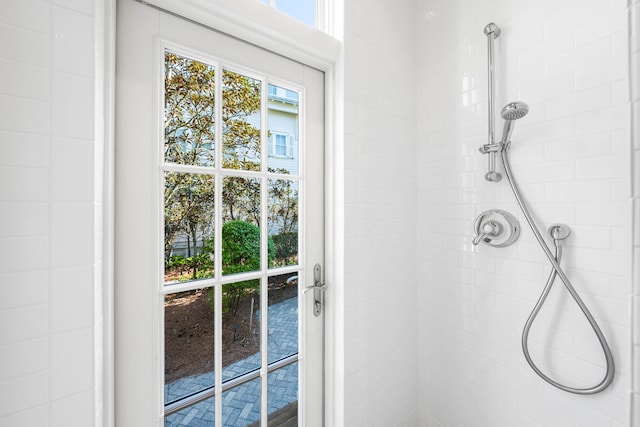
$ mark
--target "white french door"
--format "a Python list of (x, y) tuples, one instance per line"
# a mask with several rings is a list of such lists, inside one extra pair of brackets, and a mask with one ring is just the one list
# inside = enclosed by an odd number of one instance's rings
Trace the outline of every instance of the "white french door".
[(115, 211), (115, 312), (116, 424), (120, 426), (232, 426), (323, 425), (323, 330), (322, 289), (304, 290), (321, 282), (324, 227), (324, 116), (324, 73), (133, 0), (118, 2), (117, 29)]

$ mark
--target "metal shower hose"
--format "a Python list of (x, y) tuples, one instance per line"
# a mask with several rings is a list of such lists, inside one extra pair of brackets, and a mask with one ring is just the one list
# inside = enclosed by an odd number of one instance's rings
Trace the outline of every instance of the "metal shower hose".
[[(501, 156), (507, 178), (519, 206), (537, 240), (553, 267), (544, 289), (529, 317), (523, 330), (522, 339), (522, 346), (525, 358), (534, 372), (551, 385), (560, 389), (571, 393), (585, 395), (597, 393), (607, 388), (614, 379), (615, 367), (612, 353), (604, 335), (590, 312), (574, 288), (559, 264), (562, 256), (562, 250), (554, 236), (556, 250), (554, 255), (549, 248), (539, 230), (535, 224), (529, 211), (521, 196), (519, 189), (513, 177), (508, 157), (508, 152), (511, 142), (507, 142), (501, 151)], [(559, 383), (546, 376), (536, 365), (529, 354), (528, 345), (528, 337), (532, 324), (543, 305), (557, 276), (559, 276), (565, 286), (583, 313), (595, 333), (605, 355), (607, 368), (605, 376), (597, 385), (587, 388), (574, 388)]]

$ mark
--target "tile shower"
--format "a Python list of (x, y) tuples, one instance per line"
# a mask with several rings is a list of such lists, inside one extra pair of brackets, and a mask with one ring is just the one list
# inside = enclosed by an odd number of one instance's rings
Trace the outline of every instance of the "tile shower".
[[(627, 427), (640, 425), (640, 329), (631, 326), (640, 324), (640, 80), (640, 1), (628, 0), (410, 0), (399, 2), (344, 0), (344, 173), (345, 221), (344, 426), (562, 426)], [(20, 322), (21, 332), (0, 329), (0, 411), (0, 425), (102, 426), (103, 404), (103, 301), (109, 292), (102, 288), (102, 221), (101, 56), (105, 1), (2, 1), (0, 35), (21, 42), (0, 47), (0, 70), (10, 84), (0, 83), (0, 178), (19, 185), (0, 185), (0, 251), (5, 262), (0, 264), (0, 320), (3, 325)], [(531, 234), (525, 230), (516, 244), (506, 249), (473, 246), (473, 220), (490, 207), (519, 212), (506, 183), (485, 182), (486, 160), (476, 149), (486, 140), (486, 41), (482, 30), (488, 22), (497, 22), (503, 31), (496, 50), (498, 105), (521, 99), (532, 108), (514, 132), (513, 164), (518, 178), (540, 224), (568, 223), (573, 231), (563, 263), (610, 340), (617, 368), (615, 383), (604, 393), (586, 398), (554, 390), (534, 376), (521, 355), (518, 336), (550, 269)], [(599, 347), (573, 304), (558, 286), (537, 330), (532, 331), (534, 354), (575, 385), (599, 379), (604, 368)], [(90, 257), (68, 266), (57, 256), (71, 245)], [(84, 227), (85, 232), (66, 240), (70, 219)], [(66, 152), (80, 154), (79, 161), (68, 164)], [(15, 248), (34, 256), (12, 259)], [(61, 290), (73, 291), (74, 299), (60, 299)], [(80, 115), (82, 127), (71, 126)], [(63, 357), (73, 347), (73, 359)], [(74, 101), (62, 96), (73, 91)]]

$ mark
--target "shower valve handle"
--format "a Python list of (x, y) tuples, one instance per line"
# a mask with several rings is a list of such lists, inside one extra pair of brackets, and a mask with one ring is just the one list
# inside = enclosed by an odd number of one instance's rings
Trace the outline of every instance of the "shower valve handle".
[(507, 212), (497, 209), (493, 209), (484, 212), (478, 216), (474, 225), (475, 235), (473, 241), (473, 245), (477, 246), (480, 242), (493, 247), (503, 247), (508, 246), (515, 242), (519, 235), (519, 225), (517, 219)]
[(473, 241), (473, 244), (477, 246), (480, 242), (480, 241), (484, 241), (484, 239), (490, 234), (486, 233), (484, 233), (480, 235), (475, 237)]
[(492, 221), (488, 221), (482, 225), (482, 233), (474, 238), (473, 243), (474, 245), (478, 245), (481, 241), (484, 242), (490, 241), (492, 237), (499, 235), (501, 231), (501, 226), (497, 223)]

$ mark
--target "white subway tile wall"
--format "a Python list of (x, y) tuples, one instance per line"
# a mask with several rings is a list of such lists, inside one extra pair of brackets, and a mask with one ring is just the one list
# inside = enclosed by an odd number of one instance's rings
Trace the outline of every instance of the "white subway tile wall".
[[(629, 17), (626, 1), (596, 0), (581, 2), (547, 0), (536, 2), (501, 0), (493, 2), (420, 0), (417, 16), (418, 100), (417, 170), (419, 231), (417, 273), (420, 426), (640, 426), (640, 419), (630, 420), (631, 346), (640, 347), (638, 339), (630, 344), (631, 322), (629, 311), (632, 288), (632, 258), (640, 255), (639, 238), (632, 242), (633, 219), (638, 223), (638, 178), (633, 185), (636, 211), (632, 217), (631, 130), (630, 82), (629, 77)], [(575, 396), (552, 388), (534, 374), (521, 355), (520, 333), (549, 273), (548, 264), (525, 221), (506, 182), (490, 183), (483, 179), (487, 161), (476, 149), (487, 140), (487, 42), (482, 28), (493, 21), (503, 30), (496, 42), (497, 112), (508, 102), (518, 100), (530, 103), (530, 113), (516, 123), (511, 154), (514, 172), (539, 224), (545, 229), (553, 223), (566, 223), (574, 231), (565, 248), (563, 265), (602, 328), (614, 352), (617, 376), (610, 389), (594, 397)], [(550, 375), (578, 388), (595, 384), (604, 376), (604, 357), (592, 331), (558, 279), (530, 334), (531, 355)], [(472, 222), (483, 209), (502, 208), (517, 216), (523, 231), (518, 243), (504, 249), (471, 246)], [(631, 36), (637, 59), (639, 46), (637, 25)], [(502, 121), (496, 113), (496, 133), (501, 136)], [(633, 19), (637, 20), (638, 1), (634, 2)], [(640, 372), (636, 350), (635, 376)], [(463, 183), (465, 173), (472, 177)]]
[[(629, 309), (632, 294), (637, 320), (640, 288), (640, 0), (632, 0), (627, 21), (627, 0), (457, 1), (415, 0), (399, 2), (347, 0), (345, 14), (345, 310), (345, 426), (627, 426), (640, 424), (640, 327), (631, 332)], [(99, 84), (103, 0), (0, 0), (0, 127), (0, 381), (0, 426), (100, 426), (102, 413), (102, 217), (102, 152)], [(471, 245), (473, 220), (489, 207), (510, 210), (524, 223), (506, 183), (491, 184), (483, 180), (486, 160), (476, 150), (486, 139), (486, 41), (481, 29), (493, 20), (504, 30), (497, 43), (498, 105), (518, 98), (531, 104), (531, 113), (516, 125), (512, 158), (518, 179), (541, 224), (564, 222), (574, 229), (565, 254), (567, 269), (614, 347), (618, 376), (611, 390), (589, 399), (556, 391), (533, 375), (520, 353), (520, 329), (541, 288), (548, 266), (527, 229), (517, 244), (504, 250)], [(531, 336), (532, 351), (553, 374), (578, 386), (598, 379), (604, 364), (589, 328), (558, 283)], [(636, 409), (628, 420), (630, 402)], [(628, 80), (628, 61), (634, 71)]]
[(94, 13), (94, 2), (102, 10), (103, 1), (90, 1), (0, 0), (0, 76), (0, 233), (0, 402), (0, 426), (101, 426), (102, 388), (101, 250), (102, 152), (101, 137), (97, 136), (100, 84), (96, 79), (97, 56), (102, 16)]
[(419, 225), (416, 215), (415, 110), (416, 97), (414, 1), (394, 2), (356, 0), (345, 2), (345, 232), (345, 416), (344, 426), (418, 426), (417, 397), (417, 368), (415, 276), (416, 260), (416, 236)]
[(631, 425), (640, 425), (640, 0), (633, 0), (630, 5), (630, 23), (631, 27), (630, 36), (630, 62), (631, 108), (632, 126), (631, 133), (633, 141), (632, 148), (633, 179), (632, 177), (633, 205), (632, 209), (633, 219), (633, 279), (632, 292), (633, 296), (632, 313), (632, 333), (631, 370), (633, 377), (631, 382), (632, 398)]

